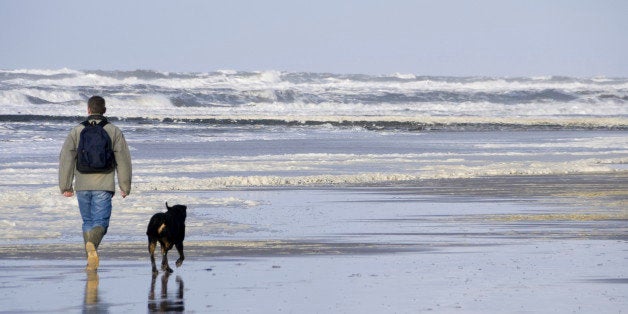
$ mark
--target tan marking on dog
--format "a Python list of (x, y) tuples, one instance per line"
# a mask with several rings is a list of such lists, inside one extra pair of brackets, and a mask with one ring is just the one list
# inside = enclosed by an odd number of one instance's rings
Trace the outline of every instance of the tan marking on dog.
[(159, 228), (158, 227), (157, 234), (160, 234), (166, 226), (165, 222), (164, 224), (162, 224)]
[(163, 244), (162, 249), (162, 253), (167, 253), (167, 252), (172, 246), (172, 244), (168, 241), (165, 239), (163, 241), (164, 246)]

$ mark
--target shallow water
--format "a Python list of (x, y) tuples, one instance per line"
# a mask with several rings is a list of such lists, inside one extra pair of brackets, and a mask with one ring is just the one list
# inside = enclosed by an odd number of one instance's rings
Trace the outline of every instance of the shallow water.
[[(258, 230), (265, 228), (234, 220), (241, 212), (257, 216), (266, 211), (272, 217), (272, 207), (283, 206), (283, 198), (292, 198), (289, 202), (295, 202), (300, 188), (310, 189), (336, 187), (423, 186), (434, 180), (474, 178), (492, 176), (520, 178), (531, 175), (565, 176), (571, 174), (624, 174), (622, 168), (628, 161), (628, 136), (622, 131), (569, 130), (553, 131), (439, 132), (366, 131), (362, 129), (327, 127), (244, 126), (236, 127), (167, 123), (155, 124), (119, 123), (126, 133), (132, 152), (134, 168), (132, 195), (126, 199), (114, 198), (114, 228), (111, 237), (124, 241), (141, 239), (148, 215), (164, 209), (164, 202), (188, 204), (194, 219), (190, 230), (205, 236), (220, 237), (229, 234), (237, 238), (263, 234)], [(12, 122), (2, 124), (0, 139), (2, 143), (0, 174), (1, 207), (5, 214), (0, 220), (0, 243), (43, 241), (76, 241), (76, 226), (80, 224), (76, 209), (76, 200), (61, 197), (56, 186), (58, 150), (70, 126), (66, 123), (48, 122)], [(296, 190), (285, 193), (258, 190), (278, 187)], [(304, 197), (321, 198), (315, 191)], [(279, 216), (274, 224), (287, 223)], [(291, 229), (300, 230), (302, 225), (294, 225)]]

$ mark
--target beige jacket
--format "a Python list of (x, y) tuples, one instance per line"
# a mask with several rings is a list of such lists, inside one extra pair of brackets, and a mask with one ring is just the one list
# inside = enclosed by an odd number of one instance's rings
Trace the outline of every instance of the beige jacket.
[[(76, 170), (77, 151), (80, 134), (84, 127), (81, 123), (72, 129), (66, 139), (61, 150), (59, 160), (59, 186), (61, 193), (85, 190), (111, 191), (115, 193), (115, 173), (117, 173), (119, 189), (129, 195), (131, 188), (132, 169), (130, 152), (127, 143), (121, 130), (110, 122), (103, 127), (111, 138), (116, 162), (116, 170), (109, 173), (101, 173), (85, 174), (81, 173)], [(90, 121), (95, 120), (98, 122), (97, 116), (90, 116)]]

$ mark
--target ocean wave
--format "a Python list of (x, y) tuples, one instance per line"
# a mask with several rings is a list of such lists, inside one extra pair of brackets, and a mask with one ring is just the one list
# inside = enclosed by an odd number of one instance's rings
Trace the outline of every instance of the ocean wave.
[[(294, 90), (253, 90), (239, 91), (232, 89), (205, 91), (180, 90), (164, 92), (159, 92), (149, 88), (142, 92), (121, 88), (109, 91), (110, 95), (106, 97), (110, 116), (124, 117), (144, 117), (160, 112), (168, 112), (163, 117), (175, 117), (218, 115), (228, 116), (243, 115), (273, 116), (290, 115), (300, 116), (317, 115), (362, 116), (471, 116), (494, 117), (539, 116), (628, 116), (628, 95), (602, 94), (597, 96), (583, 95), (576, 101), (574, 96), (555, 91), (523, 92), (490, 95), (483, 93), (472, 95), (463, 95), (447, 93), (427, 93), (401, 94), (385, 93), (357, 95), (336, 95), (321, 93), (304, 94)], [(40, 104), (61, 104), (57, 107), (51, 107), (48, 111), (57, 115), (73, 115), (84, 110), (86, 99), (93, 94), (99, 94), (97, 90), (70, 90), (23, 88), (17, 88), (8, 90), (0, 90), (0, 114), (41, 114)]]
[(0, 74), (24, 74), (36, 76), (48, 76), (63, 75), (70, 74), (75, 75), (79, 75), (83, 74), (83, 72), (66, 68), (62, 68), (60, 69), (26, 69), (4, 70), (0, 70)]
[[(69, 117), (83, 114), (86, 100), (92, 95), (99, 94), (107, 99), (109, 116), (121, 119), (151, 119), (189, 121), (205, 119), (220, 121), (235, 120), (256, 123), (267, 121), (330, 123), (342, 121), (357, 125), (362, 122), (375, 123), (374, 128), (395, 123), (408, 125), (412, 130), (422, 124), (459, 125), (467, 124), (500, 125), (529, 125), (600, 126), (596, 119), (614, 118), (613, 126), (625, 126), (628, 115), (628, 78), (580, 78), (558, 77), (524, 78), (462, 77), (432, 77), (397, 73), (383, 76), (268, 71), (256, 72), (221, 71), (206, 73), (174, 73), (143, 70), (131, 71), (78, 71), (63, 69), (59, 70), (16, 70), (0, 71), (0, 115), (13, 117), (17, 115), (43, 115), (43, 110), (53, 116)], [(477, 122), (483, 119), (489, 122)]]
[(310, 88), (318, 91), (331, 88), (347, 91), (381, 89), (391, 90), (456, 91), (476, 91), (499, 92), (535, 90), (587, 91), (608, 89), (626, 91), (628, 87), (628, 78), (572, 78), (568, 77), (524, 78), (480, 77), (451, 77), (417, 76), (413, 74), (394, 74), (383, 76), (374, 76), (355, 74), (338, 74), (295, 72), (265, 71), (256, 72), (222, 71), (203, 73), (176, 73), (145, 70), (127, 71), (77, 71), (65, 69), (61, 70), (10, 70), (0, 71), (0, 83), (28, 86), (96, 86), (149, 85), (167, 88), (212, 88), (230, 86), (236, 89), (240, 86), (246, 89), (253, 87), (267, 88), (280, 87), (293, 87), (306, 90)]

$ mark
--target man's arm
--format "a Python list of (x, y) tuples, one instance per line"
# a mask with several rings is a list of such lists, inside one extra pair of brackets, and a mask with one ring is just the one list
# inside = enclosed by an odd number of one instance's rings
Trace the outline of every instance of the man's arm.
[(76, 161), (76, 140), (71, 131), (65, 141), (62, 147), (59, 158), (59, 171), (58, 175), (59, 179), (59, 187), (62, 194), (67, 197), (70, 197), (74, 195), (73, 185), (74, 175), (74, 169)]
[(119, 187), (123, 198), (130, 194), (131, 189), (132, 173), (131, 157), (129, 148), (124, 136), (121, 131), (118, 130), (119, 133), (116, 135), (116, 139), (114, 143), (114, 153), (117, 166), (116, 167), (117, 174)]

